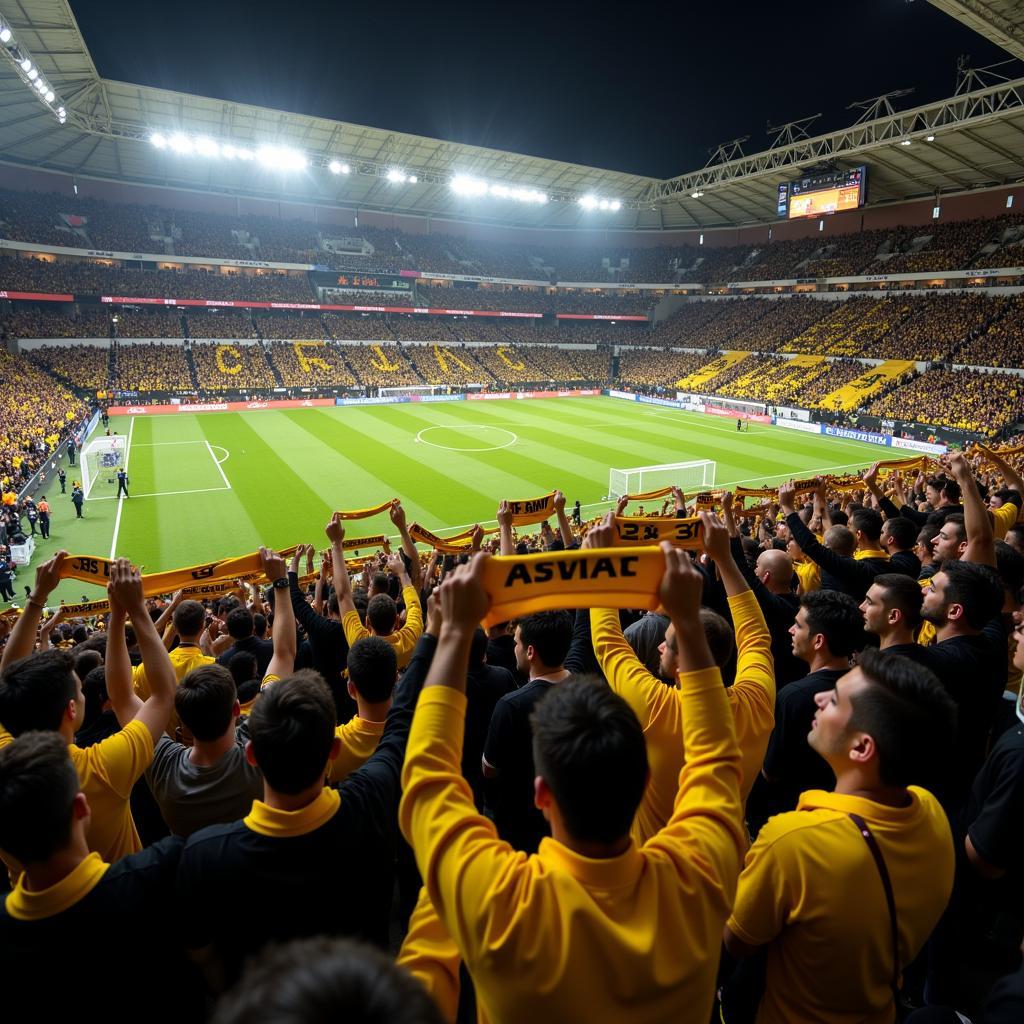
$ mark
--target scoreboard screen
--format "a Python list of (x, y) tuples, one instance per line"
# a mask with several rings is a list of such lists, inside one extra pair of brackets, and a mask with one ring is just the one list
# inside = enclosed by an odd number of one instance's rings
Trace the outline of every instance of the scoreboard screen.
[(810, 176), (778, 184), (777, 215), (789, 219), (818, 216), (858, 208), (866, 203), (867, 169), (864, 165), (848, 170), (838, 170)]

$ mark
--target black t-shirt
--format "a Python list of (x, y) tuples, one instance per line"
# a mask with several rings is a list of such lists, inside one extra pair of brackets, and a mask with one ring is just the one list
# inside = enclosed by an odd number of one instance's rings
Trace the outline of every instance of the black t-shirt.
[(800, 793), (812, 789), (832, 790), (835, 785), (834, 773), (825, 760), (811, 748), (807, 740), (817, 708), (814, 698), (816, 694), (833, 688), (847, 669), (823, 669), (783, 686), (777, 695), (775, 726), (769, 741), (764, 763), (764, 772), (773, 782), (767, 795), (769, 815), (795, 809)]
[(481, 759), (494, 709), (501, 698), (517, 689), (513, 674), (506, 669), (484, 663), (468, 673), (466, 692), (467, 702), (462, 763), (462, 773), (471, 786), (478, 809), (483, 807), (483, 780)]
[(249, 828), (243, 821), (201, 829), (188, 839), (179, 868), (177, 914), (188, 923), (187, 942), (193, 949), (213, 944), (223, 963), (230, 982), (238, 978), (246, 958), (268, 943), (323, 934), (347, 936), (369, 941), (386, 950), (399, 833), (397, 819), (401, 791), (400, 776), (413, 711), (436, 646), (435, 638), (423, 635), (400, 682), (380, 741), (373, 755), (337, 787), (341, 800), (336, 812), (320, 826), (302, 835), (268, 836)]
[[(184, 841), (172, 836), (114, 863), (90, 892), (66, 910), (45, 918), (29, 921), (14, 918), (7, 912), (7, 896), (0, 898), (0, 959), (3, 963), (5, 1008), (10, 1020), (77, 1018), (97, 993), (95, 985), (108, 978), (102, 1014), (104, 1020), (133, 1021), (144, 1019), (176, 1021), (202, 1018), (201, 983), (186, 960), (180, 927), (190, 924), (174, 907), (175, 879)], [(74, 970), (62, 979), (55, 956), (72, 956)]]
[(489, 639), (486, 650), (486, 660), (487, 664), (507, 669), (518, 679), (518, 669), (515, 654), (515, 637), (511, 634), (506, 634), (498, 637)]
[(227, 668), (233, 656), (240, 652), (252, 653), (256, 657), (258, 676), (262, 679), (266, 672), (273, 655), (273, 640), (264, 640), (251, 635), (237, 641), (217, 658), (217, 664)]
[(497, 771), (496, 777), (484, 779), (485, 800), (500, 835), (517, 849), (535, 853), (541, 839), (550, 834), (550, 827), (534, 803), (534, 782), (536, 774), (533, 756), (530, 717), (536, 705), (555, 684), (547, 680), (537, 679), (498, 700), (492, 716), (484, 748), (484, 757)]
[(998, 902), (1010, 901), (1018, 914), (1024, 913), (1024, 726), (1019, 721), (999, 738), (974, 781), (964, 815), (964, 825), (975, 849), (986, 862), (1007, 872), (1002, 878), (984, 883), (993, 893), (998, 892)]

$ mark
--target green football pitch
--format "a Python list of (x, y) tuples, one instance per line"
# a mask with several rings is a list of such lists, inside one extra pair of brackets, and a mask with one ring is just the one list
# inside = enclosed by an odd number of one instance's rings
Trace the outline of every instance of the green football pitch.
[[(609, 469), (702, 459), (716, 461), (716, 485), (775, 483), (784, 478), (864, 467), (885, 453), (876, 446), (755, 424), (739, 434), (731, 420), (601, 397), (524, 400), (508, 400), (127, 417), (111, 418), (111, 429), (129, 437), (128, 464), (131, 499), (116, 500), (113, 486), (101, 477), (85, 505), (83, 520), (76, 520), (69, 496), (47, 494), (53, 506), (51, 539), (39, 545), (33, 564), (61, 546), (73, 554), (125, 555), (149, 573), (245, 553), (263, 544), (280, 547), (308, 541), (325, 547), (324, 528), (333, 510), (369, 507), (398, 495), (410, 519), (435, 532), (493, 521), (499, 500), (529, 498), (561, 487), (569, 505), (580, 499), (587, 516), (606, 509)], [(385, 514), (350, 524), (350, 534), (394, 533)], [(100, 597), (98, 588), (67, 581), (54, 596), (70, 601)], [(20, 573), (19, 593), (32, 574)]]

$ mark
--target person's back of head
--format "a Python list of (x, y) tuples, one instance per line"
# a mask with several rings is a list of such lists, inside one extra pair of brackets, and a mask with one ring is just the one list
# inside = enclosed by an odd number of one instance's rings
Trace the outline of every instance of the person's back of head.
[(76, 645), (82, 644), (88, 640), (91, 634), (89, 629), (84, 623), (79, 623), (73, 627), (71, 638)]
[(184, 726), (198, 742), (209, 742), (219, 739), (232, 727), (237, 709), (237, 690), (231, 671), (215, 663), (200, 666), (187, 674), (176, 689), (174, 701), (176, 713)]
[[(340, 619), (340, 605), (337, 593), (332, 591), (326, 602), (327, 616), (334, 619)], [(365, 616), (365, 608), (363, 614)]]
[(174, 610), (172, 618), (174, 628), (180, 638), (191, 640), (201, 635), (204, 629), (206, 613), (203, 605), (199, 601), (187, 600), (181, 602)]
[(850, 596), (842, 592), (819, 590), (803, 595), (800, 600), (800, 607), (805, 610), (807, 626), (812, 637), (821, 635), (830, 654), (836, 657), (848, 657), (864, 646), (863, 620), (857, 602)]
[(237, 690), (240, 690), (243, 685), (257, 679), (258, 667), (257, 658), (252, 652), (240, 651), (231, 656), (227, 666)]
[(961, 486), (953, 479), (946, 479), (941, 490), (941, 495), (945, 502), (949, 504), (955, 505), (960, 503), (962, 495)]
[(648, 758), (642, 727), (629, 705), (596, 677), (573, 678), (553, 688), (538, 702), (531, 717), (535, 768), (552, 796), (567, 832), (577, 841), (612, 845), (627, 835), (644, 792), (648, 775)]
[(996, 570), (1006, 590), (1015, 602), (1019, 602), (1021, 593), (1024, 588), (1024, 555), (1017, 551), (1004, 541), (996, 541)]
[(0, 722), (14, 737), (28, 731), (43, 730), (58, 731), (69, 716), (73, 722), (80, 717), (82, 709), (74, 709), (77, 702), (77, 680), (71, 654), (57, 648), (32, 654), (9, 665), (0, 675)]
[(856, 549), (856, 538), (846, 525), (833, 525), (824, 533), (824, 545), (837, 555), (851, 557)]
[(386, 593), (375, 594), (369, 599), (366, 611), (366, 621), (373, 633), (379, 636), (386, 636), (393, 632), (397, 624), (398, 612), (396, 602)]
[(391, 699), (398, 674), (397, 656), (394, 646), (379, 636), (371, 636), (358, 639), (349, 650), (347, 665), (350, 682), (360, 697), (369, 704), (381, 704)]
[(72, 652), (74, 670), (83, 683), (84, 690), (84, 680), (92, 670), (103, 666), (103, 658), (99, 651), (94, 649), (82, 650), (77, 646)]
[(883, 521), (881, 515), (875, 509), (862, 507), (851, 512), (850, 525), (856, 537), (859, 547), (874, 548), (878, 546), (881, 536)]
[(109, 699), (106, 681), (105, 668), (101, 665), (89, 671), (81, 680), (81, 687), (84, 700), (84, 710), (82, 726), (86, 727), (92, 724), (103, 713), (104, 705)]
[(379, 594), (389, 594), (389, 578), (387, 573), (381, 572), (377, 572), (372, 575), (368, 593), (371, 598)]
[(236, 641), (248, 638), (253, 635), (254, 625), (252, 612), (246, 607), (235, 607), (227, 614), (226, 625), (228, 634)]
[(771, 549), (760, 553), (756, 562), (755, 569), (758, 576), (770, 592), (778, 594), (790, 592), (793, 573), (793, 560), (784, 550)]
[(249, 717), (249, 728), (253, 756), (267, 784), (278, 792), (293, 795), (311, 787), (324, 776), (334, 743), (336, 710), (330, 690), (317, 671), (300, 670), (266, 688), (255, 703)]
[(849, 523), (849, 517), (846, 511), (842, 509), (832, 509), (830, 512), (830, 517), (834, 526), (839, 526), (848, 527)]
[(882, 532), (882, 538), (885, 546), (889, 546), (896, 551), (909, 551), (913, 549), (918, 537), (918, 528), (908, 517), (899, 516), (891, 519), (887, 519), (883, 525)]
[(735, 650), (735, 638), (731, 625), (723, 616), (709, 608), (702, 606), (699, 611), (699, 618), (704, 631), (707, 642), (716, 665), (721, 669), (727, 664)]
[(1024, 524), (1016, 524), (1007, 531), (1005, 538), (1006, 543), (1018, 552), (1024, 554)]
[(575, 622), (573, 615), (567, 611), (561, 610), (537, 612), (520, 620), (517, 629), (518, 643), (529, 658), (529, 650), (533, 650), (533, 660), (545, 667), (553, 670), (561, 668), (570, 649)]
[(268, 626), (267, 616), (262, 613), (253, 613), (253, 635), (260, 639), (265, 638)]
[(931, 670), (905, 657), (869, 649), (863, 652), (858, 667), (860, 676), (868, 684), (851, 695), (852, 712), (849, 722), (850, 733), (864, 733), (871, 737), (877, 752), (879, 782), (885, 786), (902, 787), (919, 782), (933, 783), (942, 761), (954, 744), (957, 714), (956, 705)]
[(418, 981), (377, 949), (345, 939), (320, 936), (269, 947), (250, 961), (246, 972), (236, 986), (220, 998), (211, 1024), (442, 1024), (443, 1018), (435, 1003)]
[(79, 779), (65, 743), (59, 735), (51, 731), (27, 731), (0, 750), (0, 847), (24, 864), (37, 864), (47, 861), (70, 843), (74, 807), (80, 791)]

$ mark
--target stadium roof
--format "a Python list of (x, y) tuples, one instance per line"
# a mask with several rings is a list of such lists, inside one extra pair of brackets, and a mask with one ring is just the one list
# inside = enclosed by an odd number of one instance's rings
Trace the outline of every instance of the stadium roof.
[[(842, 131), (810, 137), (806, 123), (782, 127), (772, 148), (747, 157), (736, 147), (705, 168), (667, 180), (600, 169), (104, 79), (98, 75), (67, 0), (0, 0), (0, 13), (21, 48), (56, 93), (49, 105), (5, 46), (0, 49), (0, 159), (12, 163), (108, 179), (356, 207), (361, 209), (521, 226), (674, 229), (763, 223), (773, 218), (778, 183), (822, 163), (870, 167), (869, 199), (874, 204), (1013, 183), (1024, 179), (1024, 79), (1007, 80), (1003, 74), (964, 72), (958, 96), (902, 111), (904, 91), (863, 103), (857, 123)], [(283, 174), (238, 161), (179, 155), (149, 142), (153, 132), (183, 132), (241, 146), (286, 145), (302, 151), (310, 162), (306, 170)], [(1018, 55), (1024, 55), (1024, 19), (1015, 3), (931, 1)], [(448, 183), (457, 174), (542, 192), (551, 198), (545, 205), (456, 195)], [(585, 209), (578, 200), (586, 195), (622, 202), (620, 211)], [(327, 168), (332, 159), (350, 166), (350, 174), (332, 174)], [(416, 183), (389, 181), (388, 172), (416, 175)], [(54, 109), (64, 103), (67, 123), (60, 123)]]

